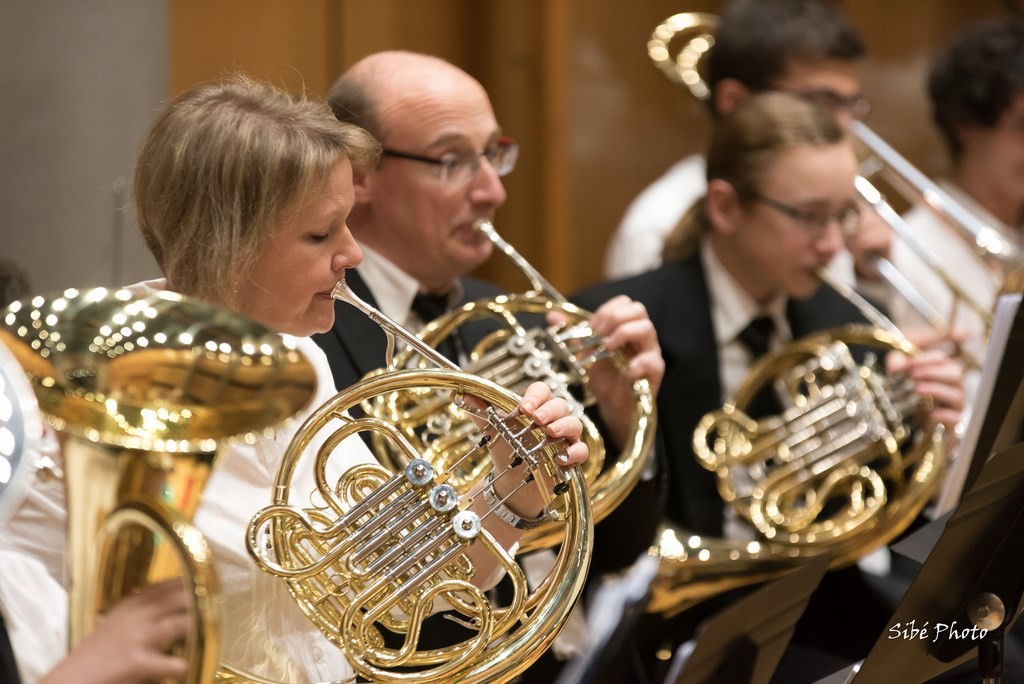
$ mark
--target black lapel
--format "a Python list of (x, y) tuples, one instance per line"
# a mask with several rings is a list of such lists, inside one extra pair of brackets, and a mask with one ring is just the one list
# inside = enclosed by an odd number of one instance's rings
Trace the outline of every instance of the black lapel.
[(667, 503), (667, 512), (671, 520), (699, 534), (721, 536), (723, 504), (717, 491), (714, 474), (700, 466), (693, 452), (692, 437), (697, 424), (705, 414), (722, 407), (719, 355), (711, 314), (710, 295), (701, 258), (697, 255), (664, 268), (672, 270), (672, 278), (659, 284), (662, 291), (657, 298), (664, 309), (651, 312), (666, 359), (666, 374), (658, 400), (659, 420), (669, 456), (670, 492), (677, 492)]
[[(340, 300), (335, 302), (335, 320), (333, 328), (328, 332), (313, 336), (314, 340), (324, 349), (331, 367), (337, 389), (342, 390), (357, 382), (370, 371), (383, 367), (385, 361), (386, 337), (380, 327), (367, 316), (354, 307)], [(354, 269), (346, 272), (346, 280), (354, 294), (376, 308), (377, 303), (369, 289)]]

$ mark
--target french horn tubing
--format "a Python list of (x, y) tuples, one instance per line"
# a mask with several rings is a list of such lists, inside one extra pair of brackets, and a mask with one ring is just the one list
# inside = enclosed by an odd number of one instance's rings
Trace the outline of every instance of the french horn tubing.
[[(693, 435), (693, 449), (702, 466), (715, 473), (721, 499), (752, 532), (748, 541), (703, 538), (665, 525), (651, 551), (661, 562), (652, 586), (648, 611), (672, 615), (719, 592), (771, 579), (817, 555), (829, 554), (831, 569), (847, 566), (902, 533), (926, 505), (938, 484), (948, 459), (944, 427), (927, 423), (930, 404), (915, 395), (908, 380), (890, 377), (875, 363), (890, 351), (913, 355), (917, 350), (892, 324), (851, 325), (810, 335), (762, 357), (751, 369), (735, 396), (720, 409), (703, 417)], [(743, 411), (764, 387), (773, 387), (783, 399), (784, 413), (757, 421)], [(819, 275), (859, 306), (871, 306), (822, 270)], [(864, 312), (873, 323), (882, 315), (871, 307)]]
[[(647, 611), (670, 616), (723, 591), (769, 580), (817, 555), (828, 554), (832, 569), (848, 565), (902, 533), (924, 507), (938, 483), (948, 458), (943, 426), (928, 424), (929, 403), (916, 396), (907, 380), (887, 376), (876, 363), (891, 351), (913, 355), (916, 351), (894, 324), (857, 294), (821, 269), (818, 275), (853, 303), (871, 324), (846, 326), (804, 337), (760, 358), (752, 367), (735, 396), (720, 409), (703, 417), (693, 435), (694, 453), (703, 467), (715, 473), (721, 499), (751, 531), (749, 540), (708, 539), (665, 525), (650, 553), (660, 560)], [(684, 13), (671, 17), (656, 28), (647, 49), (654, 64), (701, 101), (711, 94), (701, 74), (701, 59), (711, 48), (719, 21), (715, 15)], [(751, 400), (765, 387), (775, 389), (785, 408), (781, 414), (755, 421), (744, 412)], [(675, 57), (668, 47), (673, 39), (685, 41)]]
[[(606, 463), (607, 447), (595, 424), (584, 411), (596, 402), (588, 387), (588, 367), (604, 357), (621, 366), (628, 362), (622, 354), (609, 352), (588, 325), (590, 314), (569, 302), (484, 219), (475, 225), (530, 280), (531, 290), (468, 303), (426, 324), (417, 336), (432, 349), (464, 326), (485, 321), (493, 322), (496, 328), (470, 351), (467, 371), (519, 392), (534, 381), (546, 382), (554, 395), (562, 397), (584, 424), (583, 438), (592, 454), (582, 469), (591, 499), (595, 524), (604, 518), (623, 501), (642, 476), (652, 449), (656, 422), (653, 396), (645, 379), (632, 383), (635, 400), (629, 435), (612, 462)], [(428, 461), (448, 467), (444, 460), (460, 462), (453, 472), (451, 483), (461, 493), (490, 466), (485, 453), (471, 450), (478, 436), (475, 425), (446, 411), (444, 397), (408, 393), (381, 399), (367, 409), (403, 426), (403, 431)], [(560, 542), (563, 536), (557, 519), (564, 513), (564, 505), (557, 499), (551, 507), (556, 519), (526, 532), (520, 542), (520, 552), (549, 547)], [(395, 356), (399, 367), (423, 366), (428, 361), (419, 349), (407, 348)], [(560, 312), (569, 322), (563, 325), (548, 326), (543, 316), (550, 311)], [(404, 467), (404, 453), (381, 446), (380, 452), (389, 453), (395, 469)]]
[[(564, 444), (547, 439), (544, 431), (516, 411), (521, 397), (492, 381), (463, 372), (456, 365), (360, 299), (341, 280), (332, 294), (364, 312), (385, 330), (388, 340), (388, 370), (368, 377), (325, 403), (302, 425), (281, 462), (270, 504), (253, 517), (247, 535), (247, 547), (260, 568), (286, 581), (294, 599), (314, 624), (340, 649), (358, 674), (371, 681), (452, 682), (506, 682), (519, 674), (549, 647), (569, 616), (581, 592), (592, 549), (593, 521), (584, 481), (577, 468), (565, 472), (553, 460)], [(399, 423), (371, 413), (354, 419), (348, 410), (400, 394), (445, 395), (451, 413), (463, 421), (473, 417), (488, 427), (464, 458), (485, 454), (500, 440), (506, 442), (514, 453), (513, 464), (525, 464), (529, 473), (517, 486), (537, 486), (538, 479), (554, 483), (567, 508), (557, 521), (564, 537), (552, 572), (532, 593), (520, 568), (482, 525), (492, 508), (481, 516), (469, 507), (482, 490), (480, 479), (461, 491), (450, 483), (460, 464), (424, 459)], [(399, 469), (366, 464), (352, 468), (337, 482), (327, 480), (327, 465), (339, 443), (360, 433), (371, 433), (404, 455)], [(472, 581), (475, 573), (471, 554), (490, 554), (515, 586), (509, 605), (495, 605)], [(432, 649), (419, 647), (424, 618), (441, 609), (474, 634), (462, 643)], [(408, 368), (398, 365), (393, 350), (398, 337), (437, 367)], [(293, 492), (292, 477), (298, 467), (312, 467), (317, 479), (316, 492)], [(318, 434), (328, 435), (307, 464), (299, 460)], [(494, 478), (515, 477), (512, 467), (491, 474)], [(387, 645), (385, 631), (397, 636), (400, 646)]]
[(294, 414), (313, 397), (315, 374), (307, 360), (282, 337), (250, 321), (168, 291), (138, 297), (128, 291), (97, 289), (37, 297), (12, 304), (3, 314), (0, 338), (17, 359), (34, 390), (43, 419), (63, 435), (64, 476), (68, 500), (69, 629), (72, 648), (93, 630), (100, 615), (133, 590), (164, 579), (180, 576), (191, 596), (190, 628), (184, 645), (175, 648), (188, 662), (186, 683), (212, 682), (218, 673), (220, 592), (207, 543), (191, 522), (219, 448), (233, 440), (247, 440)]

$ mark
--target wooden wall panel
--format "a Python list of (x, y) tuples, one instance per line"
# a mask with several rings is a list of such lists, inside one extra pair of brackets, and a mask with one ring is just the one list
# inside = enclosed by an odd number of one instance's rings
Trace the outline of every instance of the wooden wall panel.
[(194, 85), (240, 70), (294, 91), (323, 92), (334, 75), (327, 72), (330, 65), (327, 49), (331, 0), (303, 0), (300, 4), (289, 0), (171, 0), (170, 4), (170, 88), (172, 96)]
[[(630, 200), (677, 159), (703, 146), (710, 121), (702, 106), (671, 84), (649, 63), (644, 46), (655, 24), (679, 10), (720, 12), (723, 0), (642, 0), (628, 4), (618, 0), (413, 0), (171, 0), (171, 92), (240, 67), (292, 88), (324, 93), (339, 72), (366, 54), (383, 49), (411, 49), (443, 56), (477, 77), (491, 93), (499, 122), (522, 146), (519, 168), (506, 181), (510, 202), (497, 214), (497, 228), (565, 292), (600, 279), (606, 242)], [(942, 172), (946, 158), (929, 121), (923, 79), (929, 56), (965, 22), (978, 17), (1006, 15), (1009, 10), (1002, 0), (847, 0), (843, 5), (865, 37), (871, 55), (863, 70), (865, 92), (874, 104), (868, 123), (929, 175)], [(501, 259), (494, 259), (478, 273), (508, 287), (520, 287), (521, 279)]]

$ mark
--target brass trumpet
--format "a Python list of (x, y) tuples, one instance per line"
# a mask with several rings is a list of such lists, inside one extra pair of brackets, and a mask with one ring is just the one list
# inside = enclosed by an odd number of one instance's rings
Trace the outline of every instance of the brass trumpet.
[[(913, 251), (941, 281), (951, 294), (951, 311), (945, 312), (937, 311), (919, 291), (903, 277), (892, 263), (883, 257), (875, 257), (875, 265), (882, 279), (899, 295), (931, 326), (939, 330), (949, 330), (961, 305), (979, 320), (987, 338), (993, 322), (993, 304), (982, 302), (965, 289), (907, 224), (871, 179), (879, 177), (905, 196), (918, 199), (962, 240), (965, 248), (976, 254), (995, 272), (1001, 273), (1001, 293), (1024, 290), (1024, 256), (1016, 245), (1004, 236), (998, 227), (986, 223), (954, 199), (949, 193), (928, 178), (862, 122), (852, 121), (851, 128), (857, 139), (870, 155), (862, 164), (861, 173), (856, 180), (857, 193), (873, 208), (892, 229), (895, 235)], [(982, 362), (968, 351), (961, 349), (959, 353), (968, 367), (979, 369)]]
[[(592, 547), (593, 526), (588, 496), (578, 468), (565, 473), (554, 461), (560, 442), (551, 442), (532, 422), (515, 412), (521, 398), (495, 383), (460, 371), (457, 366), (357, 297), (340, 281), (332, 294), (361, 310), (385, 330), (388, 340), (388, 368), (341, 393), (320, 408), (302, 425), (281, 462), (271, 503), (252, 519), (247, 536), (249, 552), (262, 569), (287, 581), (294, 600), (321, 631), (341, 649), (358, 674), (372, 681), (459, 682), (506, 682), (528, 667), (553, 641), (581, 594)], [(424, 459), (404, 428), (415, 416), (351, 418), (349, 408), (389, 401), (408, 394), (445, 395), (450, 405), (447, 411), (465, 421), (472, 417), (486, 424), (488, 434), (461, 458), (487, 458), (492, 444), (501, 439), (513, 449), (513, 463), (525, 463), (530, 473), (519, 486), (535, 486), (534, 480), (554, 481), (568, 508), (559, 521), (565, 536), (552, 573), (532, 594), (520, 567), (483, 527), (482, 518), (469, 505), (489, 485), (478, 482), (461, 491), (450, 483), (460, 463)], [(345, 439), (367, 431), (403, 455), (401, 467), (393, 471), (375, 464), (350, 468), (338, 482), (326, 477), (334, 448)], [(494, 606), (471, 580), (475, 571), (469, 555), (474, 552), (490, 554), (513, 581), (514, 597), (509, 606)], [(419, 647), (423, 618), (444, 606), (474, 633), (467, 641), (435, 650)], [(294, 492), (290, 484), (306, 448), (319, 433), (328, 435), (303, 468), (312, 468), (317, 480), (316, 492)], [(406, 368), (397, 364), (393, 354), (396, 336), (438, 368)], [(384, 633), (398, 635), (401, 646), (387, 646)], [(511, 468), (489, 475), (495, 478), (513, 476)], [(484, 401), (482, 409), (471, 397)]]
[[(583, 472), (590, 494), (595, 524), (604, 518), (622, 502), (641, 477), (652, 449), (656, 423), (653, 396), (645, 379), (634, 382), (635, 407), (628, 438), (613, 463), (605, 465), (606, 446), (596, 426), (583, 411), (596, 402), (588, 388), (588, 368), (599, 359), (610, 358), (614, 364), (624, 365), (627, 359), (619, 353), (609, 353), (587, 323), (590, 314), (569, 302), (495, 230), (490, 221), (479, 221), (476, 227), (506, 255), (530, 281), (529, 292), (471, 302), (428, 323), (417, 336), (432, 349), (467, 323), (485, 320), (494, 321), (498, 329), (479, 342), (471, 352), (467, 371), (519, 392), (533, 381), (544, 381), (556, 396), (562, 397), (584, 424), (584, 440), (591, 452)], [(406, 435), (428, 460), (445, 466), (454, 461), (461, 463), (453, 475), (452, 484), (461, 492), (490, 465), (480, 452), (469, 458), (479, 431), (473, 424), (444, 411), (445, 398), (416, 394), (380, 400), (366, 410), (393, 421), (406, 416), (416, 420), (404, 421)], [(556, 520), (565, 515), (563, 503), (556, 501), (552, 503), (553, 522), (528, 531), (520, 541), (520, 552), (553, 546), (563, 538)], [(399, 367), (420, 366), (433, 361), (418, 349), (404, 349), (395, 359)], [(570, 321), (566, 325), (547, 326), (542, 316), (551, 310), (561, 313)], [(378, 452), (390, 454), (393, 468), (405, 467), (403, 454), (378, 443)], [(528, 316), (534, 316), (533, 326), (522, 321)]]

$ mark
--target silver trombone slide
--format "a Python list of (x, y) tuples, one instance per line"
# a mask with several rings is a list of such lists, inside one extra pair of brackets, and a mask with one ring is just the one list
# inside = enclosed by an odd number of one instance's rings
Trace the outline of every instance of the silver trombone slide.
[(1023, 257), (1019, 248), (1003, 236), (998, 229), (987, 224), (957, 201), (915, 167), (861, 121), (852, 121), (851, 131), (869, 150), (881, 160), (881, 171), (887, 180), (909, 196), (919, 196), (932, 210), (945, 217), (972, 245), (979, 256), (999, 262), (1001, 266), (1019, 267)]

